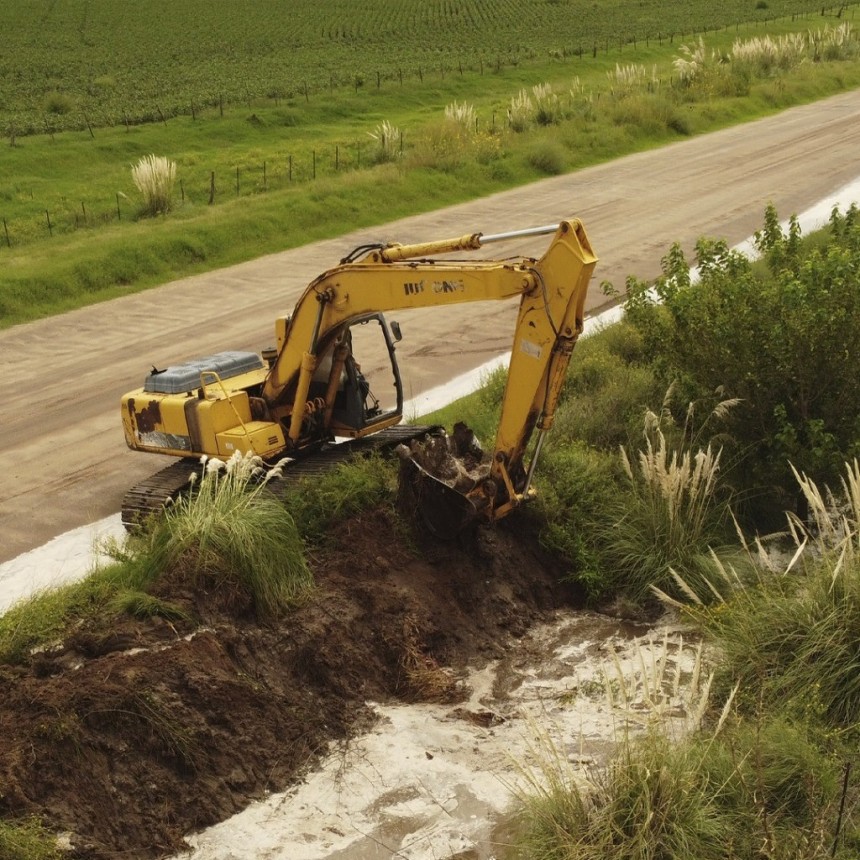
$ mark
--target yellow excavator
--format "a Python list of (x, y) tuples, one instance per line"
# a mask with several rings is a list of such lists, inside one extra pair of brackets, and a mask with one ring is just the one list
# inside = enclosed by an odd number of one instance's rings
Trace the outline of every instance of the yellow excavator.
[[(130, 528), (187, 488), (202, 456), (227, 459), (236, 452), (256, 454), (269, 464), (290, 457), (284, 476), (317, 476), (358, 452), (399, 447), (425, 520), (434, 532), (448, 532), (452, 523), (499, 519), (533, 494), (532, 477), (546, 431), (550, 429), (571, 353), (583, 326), (585, 295), (596, 261), (581, 221), (573, 219), (549, 226), (492, 235), (475, 233), (452, 239), (409, 245), (361, 245), (305, 289), (291, 315), (275, 320), (276, 345), (260, 353), (226, 352), (162, 369), (153, 368), (142, 387), (123, 396), (121, 403), (125, 439), (132, 450), (166, 454), (178, 459), (173, 464), (130, 490), (123, 503), (123, 520)], [(421, 456), (418, 441), (436, 428), (402, 424), (403, 390), (394, 350), (402, 335), (397, 323), (385, 321), (384, 312), (515, 297), (521, 298), (500, 419), (493, 450), (478, 457), (487, 465), (467, 484), (441, 481)], [(540, 259), (519, 257), (502, 260), (438, 260), (433, 256), (480, 249), (491, 242), (552, 233), (550, 245)], [(528, 467), (525, 463), (527, 448), (536, 428), (537, 436)], [(380, 392), (377, 381), (390, 369), (390, 385)], [(452, 456), (462, 457), (466, 452), (449, 445)]]

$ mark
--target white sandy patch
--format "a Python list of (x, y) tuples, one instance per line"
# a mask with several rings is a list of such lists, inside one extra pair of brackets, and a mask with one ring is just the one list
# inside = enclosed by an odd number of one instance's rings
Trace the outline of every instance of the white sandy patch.
[(671, 720), (681, 733), (693, 718), (699, 684), (690, 690), (697, 650), (683, 641), (683, 631), (667, 625), (651, 630), (592, 613), (568, 612), (530, 632), (506, 659), (469, 674), (471, 697), (461, 705), (376, 705), (380, 721), (373, 731), (333, 749), (322, 765), (295, 789), (268, 797), (226, 821), (188, 839), (194, 850), (180, 856), (186, 860), (237, 860), (250, 857), (268, 860), (435, 860), (452, 857), (486, 860), (503, 856), (506, 837), (503, 823), (528, 772), (540, 777), (542, 764), (554, 758), (571, 778), (580, 778), (610, 751), (620, 730), (636, 731), (653, 719)]

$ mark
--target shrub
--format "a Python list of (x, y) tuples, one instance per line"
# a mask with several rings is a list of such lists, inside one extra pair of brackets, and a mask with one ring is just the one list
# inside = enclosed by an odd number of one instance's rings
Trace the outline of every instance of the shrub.
[(172, 203), (172, 195), (176, 172), (176, 163), (164, 157), (149, 155), (141, 158), (137, 164), (132, 167), (132, 178), (136, 187), (143, 197), (144, 203), (143, 208), (144, 214), (151, 216), (169, 213)]
[(528, 163), (537, 170), (547, 175), (559, 175), (565, 172), (566, 166), (566, 159), (563, 147), (552, 141), (545, 141), (535, 145), (530, 151), (527, 156)]
[(725, 242), (702, 239), (696, 245), (700, 277), (694, 284), (685, 255), (676, 244), (663, 259), (663, 275), (654, 286), (633, 279), (628, 282), (627, 319), (640, 331), (647, 352), (665, 379), (681, 378), (688, 399), (701, 400), (722, 389), (724, 396), (741, 400), (728, 426), (740, 449), (747, 453), (745, 472), (735, 477), (744, 487), (755, 490), (771, 509), (782, 511), (798, 493), (788, 462), (825, 484), (836, 480), (842, 463), (856, 455), (860, 436), (860, 379), (853, 369), (860, 364), (860, 290), (860, 226), (854, 206), (844, 215), (834, 211), (826, 244), (807, 246), (794, 219), (784, 231), (772, 206), (767, 208), (763, 229), (755, 237), (763, 262), (754, 266), (745, 256), (728, 248)]
[(56, 91), (46, 95), (43, 105), (45, 113), (57, 115), (64, 115), (70, 113), (74, 107), (74, 102), (71, 96)]

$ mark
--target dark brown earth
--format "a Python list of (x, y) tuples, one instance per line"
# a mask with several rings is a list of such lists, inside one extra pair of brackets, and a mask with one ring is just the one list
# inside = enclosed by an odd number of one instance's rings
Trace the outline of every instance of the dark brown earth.
[(305, 603), (278, 623), (260, 624), (236, 596), (197, 592), (168, 577), (158, 593), (185, 608), (195, 622), (118, 619), (108, 632), (82, 629), (46, 653), (32, 656), (23, 666), (0, 669), (3, 693), (0, 709), (0, 817), (38, 815), (56, 831), (70, 831), (74, 858), (156, 857), (179, 850), (187, 833), (225, 819), (268, 791), (282, 790), (300, 777), (329, 746), (369, 726), (374, 718), (367, 701), (429, 700), (457, 702), (464, 693), (456, 681), (458, 670), (497, 657), (535, 621), (576, 596), (557, 584), (561, 572), (516, 517), (453, 543), (441, 543), (415, 531), (389, 509), (378, 509), (341, 523), (331, 544), (312, 560), (317, 586)]

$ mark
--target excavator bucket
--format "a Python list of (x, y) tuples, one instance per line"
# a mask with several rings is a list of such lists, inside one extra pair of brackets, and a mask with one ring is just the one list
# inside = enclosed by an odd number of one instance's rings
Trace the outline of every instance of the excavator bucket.
[(432, 475), (410, 456), (401, 461), (400, 480), (401, 499), (409, 501), (405, 503), (418, 517), (431, 534), (442, 540), (451, 540), (465, 530), (478, 519), (478, 510), (469, 498)]
[(457, 424), (451, 437), (446, 434), (425, 437), (424, 441), (414, 441), (397, 449), (401, 459), (400, 476), (400, 494), (401, 506), (410, 513), (414, 513), (433, 535), (444, 540), (454, 538), (480, 518), (490, 499), (488, 474), (489, 468), (472, 432), (462, 424)]

